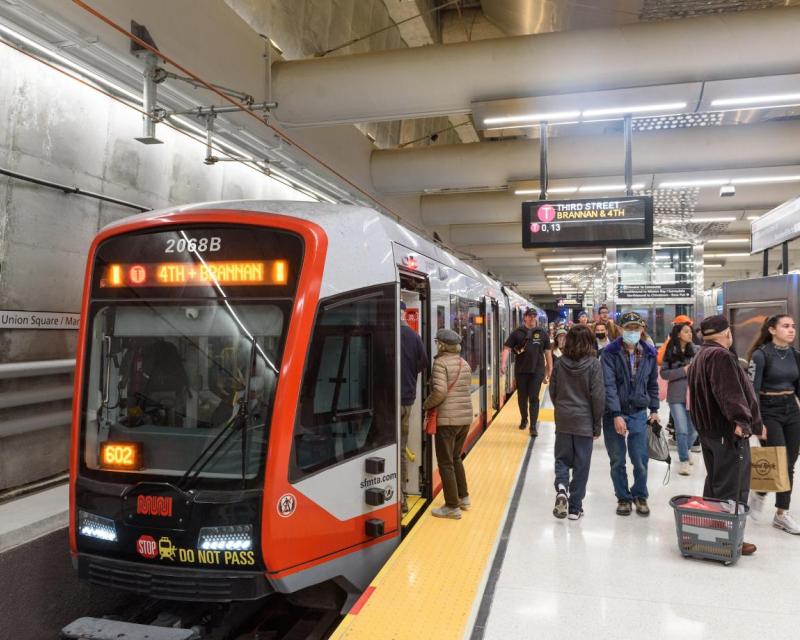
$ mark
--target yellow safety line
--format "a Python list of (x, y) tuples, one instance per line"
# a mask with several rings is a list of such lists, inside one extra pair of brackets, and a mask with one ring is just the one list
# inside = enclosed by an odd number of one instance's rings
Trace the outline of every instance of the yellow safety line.
[[(442, 640), (467, 636), (475, 619), (519, 474), (524, 455), (530, 441), (528, 431), (519, 431), (519, 410), (514, 399), (505, 405), (465, 460), (465, 465), (472, 509), (463, 512), (461, 520), (439, 519), (425, 513), (371, 583), (361, 607), (357, 612), (348, 614), (329, 638), (355, 640), (436, 638)], [(431, 508), (442, 507), (444, 500), (442, 492), (432, 501)], [(547, 409), (542, 409), (539, 420), (552, 419)], [(547, 390), (543, 387), (540, 399)]]

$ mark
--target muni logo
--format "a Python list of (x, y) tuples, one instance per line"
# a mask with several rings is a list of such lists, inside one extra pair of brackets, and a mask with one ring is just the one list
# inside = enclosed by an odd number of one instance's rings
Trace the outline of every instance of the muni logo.
[(173, 512), (173, 497), (139, 495), (137, 498), (137, 505), (136, 510), (137, 514), (154, 516), (171, 517)]

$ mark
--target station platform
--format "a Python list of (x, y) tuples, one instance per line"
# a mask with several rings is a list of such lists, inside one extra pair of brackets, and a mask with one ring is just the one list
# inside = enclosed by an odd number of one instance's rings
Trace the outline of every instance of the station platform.
[[(546, 399), (542, 411), (538, 438), (530, 449), (527, 433), (518, 431), (517, 402), (510, 401), (465, 461), (474, 507), (458, 521), (439, 520), (425, 514), (332, 637), (350, 640), (360, 638), (461, 638), (503, 640), (510, 638), (648, 638), (688, 640), (795, 636), (800, 620), (795, 604), (800, 596), (800, 538), (770, 527), (774, 509), (766, 508), (763, 517), (748, 519), (745, 539), (758, 545), (756, 554), (729, 568), (714, 562), (683, 559), (678, 550), (670, 497), (680, 494), (701, 495), (705, 476), (701, 454), (693, 454), (692, 476), (680, 476), (675, 461), (665, 486), (666, 464), (651, 461), (649, 475), (651, 516), (618, 517), (603, 438), (596, 440), (582, 521), (557, 520), (553, 516), (553, 410)], [(665, 424), (669, 409), (664, 403), (661, 412)]]
[[(332, 639), (417, 638), (423, 637), (458, 638), (468, 635), (478, 619), (482, 593), (489, 582), (493, 559), (501, 544), (504, 525), (515, 506), (514, 494), (529, 459), (532, 441), (527, 430), (518, 430), (520, 416), (516, 401), (512, 396), (466, 458), (465, 465), (472, 507), (464, 512), (461, 520), (437, 519), (425, 513), (331, 637)], [(552, 408), (542, 407), (541, 419), (552, 421)], [(431, 508), (442, 506), (444, 499), (441, 492), (432, 503)]]

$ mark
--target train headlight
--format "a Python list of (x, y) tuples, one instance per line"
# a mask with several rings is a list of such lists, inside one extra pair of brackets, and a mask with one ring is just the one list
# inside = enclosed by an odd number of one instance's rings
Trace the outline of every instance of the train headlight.
[(113, 542), (117, 542), (117, 536), (115, 522), (111, 519), (99, 516), (83, 511), (79, 511), (78, 524), (78, 532), (82, 535), (101, 540)]
[(252, 539), (253, 529), (252, 525), (242, 525), (211, 527), (204, 527), (200, 529), (198, 540), (198, 548), (202, 550), (251, 550), (253, 543)]

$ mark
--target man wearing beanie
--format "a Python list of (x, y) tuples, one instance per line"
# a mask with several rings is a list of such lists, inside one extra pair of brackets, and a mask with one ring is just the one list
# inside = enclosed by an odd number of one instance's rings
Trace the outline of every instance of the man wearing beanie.
[[(750, 482), (750, 453), (749, 438), (751, 434), (761, 435), (763, 430), (757, 400), (751, 382), (739, 364), (736, 356), (731, 352), (732, 336), (727, 318), (719, 315), (705, 318), (700, 325), (703, 344), (689, 367), (688, 378), (691, 411), (700, 438), (707, 475), (703, 496), (723, 500), (735, 500), (747, 504)], [(756, 551), (755, 545), (745, 542), (742, 548), (742, 555), (750, 555)], [(741, 492), (736, 496), (737, 487)]]

